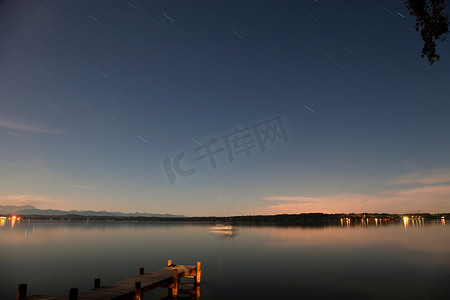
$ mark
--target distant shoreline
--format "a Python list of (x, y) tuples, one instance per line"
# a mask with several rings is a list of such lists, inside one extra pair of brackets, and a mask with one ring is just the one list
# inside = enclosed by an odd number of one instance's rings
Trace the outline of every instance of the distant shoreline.
[(36, 215), (16, 214), (24, 221), (27, 219), (33, 220), (52, 221), (86, 221), (90, 222), (101, 221), (113, 221), (122, 222), (120, 221), (167, 223), (202, 223), (231, 222), (236, 225), (247, 225), (245, 224), (257, 225), (331, 225), (347, 223), (352, 224), (356, 224), (364, 222), (368, 224), (398, 223), (407, 220), (425, 222), (450, 219), (450, 213), (441, 213), (437, 214), (423, 213), (399, 214), (375, 213), (326, 214), (321, 213), (304, 213), (300, 214), (257, 215), (217, 217), (215, 216), (201, 217), (154, 217), (132, 216), (107, 216), (85, 215), (74, 214), (60, 215)]

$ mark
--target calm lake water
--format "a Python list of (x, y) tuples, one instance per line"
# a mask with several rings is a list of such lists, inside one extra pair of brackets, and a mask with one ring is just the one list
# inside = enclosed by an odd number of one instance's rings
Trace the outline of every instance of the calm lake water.
[[(103, 285), (138, 274), (139, 266), (149, 271), (165, 267), (169, 258), (180, 264), (195, 264), (196, 260), (202, 262), (202, 299), (335, 299), (339, 298), (364, 299), (448, 299), (450, 271), (450, 227), (438, 222), (417, 226), (399, 224), (372, 226), (310, 228), (292, 227), (241, 227), (231, 236), (208, 232), (209, 225), (133, 223), (111, 222), (107, 223), (65, 222), (32, 222), (23, 221), (12, 228), (8, 223), (0, 228), (0, 299), (15, 299), (18, 283), (28, 283), (28, 295), (39, 294), (67, 296), (70, 287), (78, 287), (80, 291), (92, 289), (94, 278), (101, 277)], [(158, 299), (167, 294), (165, 289), (145, 294), (145, 299)]]

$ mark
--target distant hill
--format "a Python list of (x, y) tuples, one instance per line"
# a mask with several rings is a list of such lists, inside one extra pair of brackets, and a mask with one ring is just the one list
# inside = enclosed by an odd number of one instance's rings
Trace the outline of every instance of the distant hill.
[(44, 210), (38, 209), (33, 206), (28, 205), (24, 206), (4, 205), (0, 205), (0, 215), (8, 215), (12, 214), (27, 215), (47, 215), (51, 216), (68, 215), (96, 216), (106, 216), (129, 217), (161, 217), (165, 218), (180, 217), (186, 217), (182, 215), (161, 214), (145, 213), (136, 212), (132, 213), (113, 212), (103, 211), (82, 211), (74, 210), (68, 211), (49, 209)]

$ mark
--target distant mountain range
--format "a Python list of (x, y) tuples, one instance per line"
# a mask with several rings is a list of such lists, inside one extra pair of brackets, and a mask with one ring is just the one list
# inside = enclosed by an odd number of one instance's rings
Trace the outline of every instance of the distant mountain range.
[(44, 210), (38, 209), (33, 206), (28, 205), (24, 206), (4, 205), (0, 205), (0, 216), (4, 216), (13, 214), (24, 215), (33, 215), (54, 216), (71, 215), (94, 216), (107, 216), (130, 217), (165, 217), (163, 218), (172, 217), (186, 217), (182, 215), (161, 214), (145, 213), (136, 212), (132, 213), (113, 212), (103, 211), (82, 211), (74, 210), (68, 211), (49, 209)]

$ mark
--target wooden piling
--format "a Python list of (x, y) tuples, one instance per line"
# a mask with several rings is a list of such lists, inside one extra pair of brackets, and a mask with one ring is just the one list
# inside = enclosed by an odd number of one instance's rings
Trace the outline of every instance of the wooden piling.
[(23, 299), (26, 297), (27, 288), (27, 284), (19, 284), (18, 287), (17, 295), (16, 299), (18, 300)]
[(77, 300), (78, 298), (78, 288), (71, 288), (69, 292), (69, 300)]
[[(173, 285), (170, 285), (168, 289), (168, 297), (172, 295), (172, 289)], [(168, 260), (168, 264), (167, 262), (168, 267), (171, 267), (173, 263), (173, 260)]]
[(195, 283), (196, 285), (200, 285), (201, 279), (201, 263), (199, 260), (197, 263), (195, 279)]
[(139, 271), (139, 275), (143, 275), (144, 273), (144, 268), (140, 268)]
[(142, 282), (138, 281), (136, 282), (135, 283), (135, 291), (134, 300), (141, 300), (142, 298), (142, 294), (141, 283)]
[(99, 288), (101, 285), (101, 279), (99, 278), (95, 278), (94, 281), (94, 288)]
[(172, 293), (172, 297), (175, 299), (178, 293), (178, 286), (179, 282), (178, 275), (178, 269), (173, 269), (173, 280)]
[(196, 286), (195, 287), (195, 298), (196, 300), (200, 300), (201, 292), (200, 286), (198, 285)]

